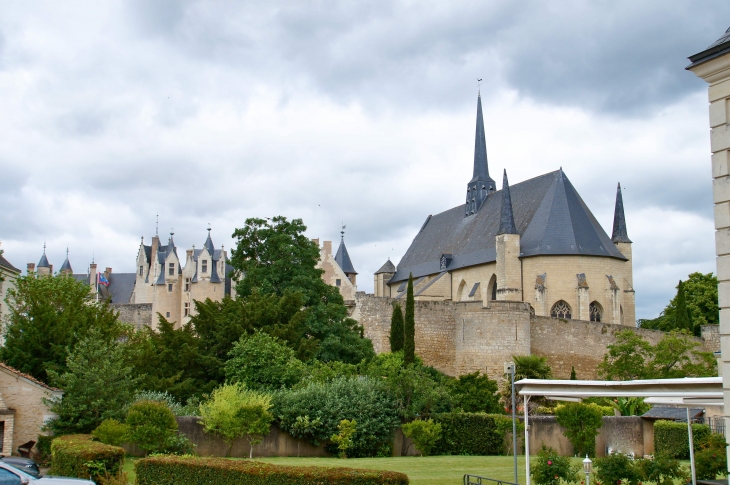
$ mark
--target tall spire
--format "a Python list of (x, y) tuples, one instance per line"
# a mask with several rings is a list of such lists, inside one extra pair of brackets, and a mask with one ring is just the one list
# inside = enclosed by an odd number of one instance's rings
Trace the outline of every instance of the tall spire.
[(613, 225), (612, 242), (617, 243), (632, 243), (627, 234), (627, 230), (620, 183), (618, 183), (617, 190)]
[(510, 192), (508, 182), (507, 174), (505, 168), (503, 177), (502, 196), (500, 215), (500, 226), (497, 235), (506, 234), (518, 234), (514, 221)]
[(467, 192), (465, 212), (465, 216), (476, 213), (479, 209), (489, 193), (496, 190), (496, 185), (493, 179), (489, 175), (484, 126), (481, 101), (481, 97), (479, 93), (478, 97), (476, 126), (474, 155), (473, 176), (467, 187)]

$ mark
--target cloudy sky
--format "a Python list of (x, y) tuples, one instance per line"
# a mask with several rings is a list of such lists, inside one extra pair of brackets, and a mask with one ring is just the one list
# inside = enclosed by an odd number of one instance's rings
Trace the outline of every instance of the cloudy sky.
[(4, 2), (0, 8), (0, 235), (7, 259), (19, 268), (40, 258), (45, 240), (50, 262), (60, 268), (67, 245), (75, 272), (85, 272), (91, 259), (118, 272), (132, 272), (140, 237), (153, 237), (157, 212), (163, 237), (173, 228), (179, 249), (203, 244), (209, 222), (216, 245), (232, 246), (231, 232), (251, 216), (303, 218), (311, 237), (337, 240), (344, 220), (348, 248), (359, 275), (359, 289), (372, 292), (372, 274), (389, 257), (397, 263), (426, 217), (462, 203), (471, 171), (477, 86), (480, 77), (491, 175), (496, 179), (506, 167), (512, 184), (561, 167), (610, 235), (616, 182), (622, 182), (630, 237), (634, 242), (637, 318), (654, 318), (673, 295), (676, 281), (694, 271), (715, 271), (706, 85), (686, 70), (686, 57), (705, 49), (730, 26), (730, 3), (715, 2), (369, 1), (256, 2), (228, 1), (137, 0), (122, 2)]

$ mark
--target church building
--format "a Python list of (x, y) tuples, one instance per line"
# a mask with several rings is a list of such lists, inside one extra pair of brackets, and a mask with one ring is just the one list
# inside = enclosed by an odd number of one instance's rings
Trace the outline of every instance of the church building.
[(465, 203), (435, 215), (428, 216), (397, 267), (388, 260), (374, 275), (375, 296), (404, 299), (409, 275), (413, 275), (415, 300), (481, 301), (488, 307), (490, 301), (499, 300), (529, 303), (532, 315), (635, 326), (635, 301), (632, 272), (632, 241), (628, 238), (620, 185), (617, 190), (612, 238), (606, 234), (562, 169), (509, 186), (505, 170), (500, 191), (489, 173), (481, 101), (478, 96), (473, 175), (467, 184)]

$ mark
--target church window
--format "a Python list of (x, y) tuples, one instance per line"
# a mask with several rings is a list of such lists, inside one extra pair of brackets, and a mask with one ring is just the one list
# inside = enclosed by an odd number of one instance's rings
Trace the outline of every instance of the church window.
[(175, 264), (173, 263), (169, 263), (168, 268), (168, 273), (170, 276), (174, 276), (175, 266)]
[(567, 302), (560, 300), (554, 304), (551, 310), (551, 317), (554, 318), (571, 319), (571, 309)]
[(595, 322), (602, 322), (602, 310), (600, 304), (594, 300), (589, 306), (590, 321)]
[(341, 286), (341, 279), (336, 279), (336, 286), (339, 287)]
[(492, 275), (492, 276), (489, 281), (487, 289), (488, 289), (488, 298), (493, 301), (497, 299), (496, 297), (497, 295), (497, 288), (496, 275)]
[(186, 317), (190, 315), (190, 304), (189, 302), (185, 302), (184, 305), (184, 316)]
[(142, 266), (143, 265), (139, 266), (139, 275), (142, 276), (143, 276), (144, 267)]
[(201, 263), (201, 272), (203, 273), (207, 273), (208, 264), (207, 260), (203, 260)]
[(173, 290), (173, 284), (168, 284), (168, 292), (172, 292)]
[(185, 281), (185, 292), (189, 292), (190, 290), (191, 279), (190, 278), (186, 278)]

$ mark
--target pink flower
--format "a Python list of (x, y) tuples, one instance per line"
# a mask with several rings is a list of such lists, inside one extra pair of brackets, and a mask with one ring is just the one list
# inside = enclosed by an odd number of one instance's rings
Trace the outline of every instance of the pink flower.
[(548, 465), (552, 465), (552, 461), (549, 460), (547, 463)]

